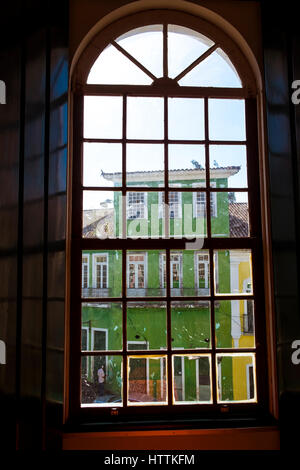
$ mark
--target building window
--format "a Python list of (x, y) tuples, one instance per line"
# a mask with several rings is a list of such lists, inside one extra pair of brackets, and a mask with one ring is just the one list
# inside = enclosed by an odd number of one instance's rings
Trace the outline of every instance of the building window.
[(97, 289), (104, 289), (108, 288), (108, 255), (105, 253), (94, 253), (93, 256), (93, 265), (94, 271), (93, 287)]
[(208, 289), (209, 287), (209, 254), (196, 253), (196, 288), (199, 289)]
[(82, 258), (82, 288), (85, 289), (89, 287), (89, 259), (88, 255), (83, 255)]
[[(204, 192), (196, 192), (194, 193), (193, 194), (193, 204), (195, 217), (198, 218), (205, 217), (206, 213), (206, 193)], [(211, 192), (210, 195), (210, 209), (211, 217), (217, 217), (217, 193), (215, 192)], [(200, 184), (203, 188), (205, 185), (205, 183), (199, 183), (193, 186), (198, 188)], [(216, 182), (210, 182), (211, 187), (216, 187)]]
[(138, 254), (134, 253), (128, 253), (127, 258), (127, 289), (146, 289), (146, 264), (145, 259), (147, 255), (139, 253)]
[[(183, 286), (182, 260), (182, 253), (170, 253), (170, 285), (174, 294), (174, 289), (181, 289)], [(160, 280), (161, 288), (165, 289), (167, 284), (166, 273), (166, 256), (163, 254), (161, 254), (160, 259)]]
[[(169, 217), (173, 219), (176, 218), (181, 218), (182, 216), (182, 208), (181, 193), (179, 192), (170, 191), (169, 194)], [(160, 192), (159, 195), (159, 210), (160, 218), (164, 218), (165, 216), (165, 201), (164, 192)]]
[[(262, 264), (258, 182), (259, 178), (258, 164), (256, 103), (252, 95), (254, 85), (249, 83), (249, 73), (239, 49), (220, 32), (203, 23), (199, 25), (175, 12), (160, 13), (153, 24), (141, 26), (136, 17), (136, 28), (128, 30), (109, 29), (85, 50), (74, 85), (74, 113), (81, 118), (75, 122), (73, 167), (73, 255), (72, 330), (81, 332), (81, 326), (88, 323), (94, 332), (106, 330), (109, 340), (104, 349), (101, 333), (92, 351), (82, 348), (75, 333), (72, 342), (72, 355), (75, 370), (85, 370), (88, 362), (88, 376), (78, 381), (79, 373), (73, 373), (71, 391), (71, 410), (78, 416), (109, 416), (113, 407), (123, 417), (172, 415), (191, 416), (222, 412), (226, 403), (231, 411), (252, 414), (266, 404), (262, 356), (257, 349), (258, 340), (265, 336), (261, 321), (250, 335), (257, 312), (263, 312), (263, 284), (260, 277)], [(95, 290), (92, 295), (78, 294), (79, 260), (88, 251), (93, 253), (93, 286)], [(97, 368), (101, 363), (105, 370), (105, 380), (100, 397), (97, 391)], [(82, 289), (86, 284), (85, 265), (82, 261)]]
[(146, 193), (140, 192), (129, 192), (127, 196), (127, 218), (130, 219), (143, 219), (147, 218), (147, 212)]

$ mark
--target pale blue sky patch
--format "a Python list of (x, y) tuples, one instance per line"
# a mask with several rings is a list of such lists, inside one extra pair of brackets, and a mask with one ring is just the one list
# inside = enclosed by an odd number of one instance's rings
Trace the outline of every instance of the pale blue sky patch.
[(135, 29), (119, 37), (116, 42), (121, 46), (145, 67), (158, 78), (163, 76), (163, 25), (151, 25), (149, 26)]

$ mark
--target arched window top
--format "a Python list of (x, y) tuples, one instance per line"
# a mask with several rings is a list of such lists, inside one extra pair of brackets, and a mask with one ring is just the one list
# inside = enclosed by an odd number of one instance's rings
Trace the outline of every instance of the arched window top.
[(190, 28), (171, 24), (166, 25), (165, 24), (150, 25), (133, 29), (110, 42), (94, 61), (87, 78), (87, 84), (134, 85), (150, 85), (154, 84), (163, 77), (173, 81), (174, 85), (200, 87), (218, 87), (241, 88), (242, 82), (236, 69), (227, 55), (217, 42)]

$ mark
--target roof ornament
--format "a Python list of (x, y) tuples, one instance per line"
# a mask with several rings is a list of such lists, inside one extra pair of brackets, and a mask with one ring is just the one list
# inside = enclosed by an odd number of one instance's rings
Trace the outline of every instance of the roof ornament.
[(191, 162), (194, 166), (196, 169), (204, 169), (202, 165), (198, 162), (195, 160), (191, 160)]

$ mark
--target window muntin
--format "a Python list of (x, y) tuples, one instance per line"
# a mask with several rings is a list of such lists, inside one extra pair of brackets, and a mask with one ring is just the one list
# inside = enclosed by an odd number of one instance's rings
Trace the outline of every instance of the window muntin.
[[(237, 99), (237, 93), (231, 93), (229, 90), (226, 98), (218, 96), (218, 92), (211, 92), (212, 96), (207, 96), (204, 92), (204, 98), (201, 94), (203, 90), (199, 89), (199, 96), (194, 95), (193, 98), (184, 94), (184, 87), (181, 85), (181, 90), (177, 89), (178, 97), (173, 89), (170, 93), (171, 96), (166, 96), (166, 91), (161, 87), (146, 90), (144, 86), (143, 91), (149, 99), (151, 96), (157, 98), (156, 121), (152, 131), (150, 131), (152, 123), (149, 124), (149, 113), (143, 121), (143, 126), (135, 130), (133, 124), (134, 120), (133, 103), (137, 102), (137, 108), (143, 108), (149, 102), (143, 98), (147, 97), (134, 91), (132, 98), (124, 88), (121, 93), (123, 101), (123, 105), (121, 115), (121, 119), (123, 123), (122, 134), (123, 145), (122, 162), (122, 172), (119, 172), (120, 178), (118, 183), (114, 184), (114, 188), (118, 187), (120, 192), (127, 197), (131, 191), (128, 178), (132, 172), (127, 172), (127, 183), (125, 178), (126, 168), (126, 156), (124, 153), (124, 144), (128, 145), (142, 141), (148, 144), (158, 143), (163, 143), (164, 147), (164, 172), (159, 168), (156, 176), (150, 175), (153, 171), (149, 169), (149, 174), (145, 174), (138, 180), (134, 181), (135, 189), (136, 192), (144, 192), (139, 190), (139, 180), (142, 186), (147, 185), (147, 197), (154, 192), (154, 188), (160, 188), (159, 191), (162, 195), (161, 199), (170, 203), (170, 194), (178, 191), (171, 191), (172, 185), (177, 183), (180, 179), (180, 191), (182, 201), (181, 208), (191, 195), (190, 203), (192, 207), (193, 201), (197, 198), (191, 193), (198, 194), (190, 188), (194, 188), (198, 184), (205, 196), (205, 200), (211, 202), (208, 206), (202, 218), (205, 219), (205, 229), (201, 233), (196, 231), (193, 234), (199, 237), (205, 236), (208, 240), (209, 266), (209, 288), (208, 293), (195, 294), (196, 289), (198, 289), (197, 282), (194, 281), (192, 288), (194, 292), (190, 291), (187, 297), (191, 297), (187, 302), (198, 301), (203, 296), (209, 296), (208, 300), (211, 306), (211, 310), (210, 327), (212, 328), (211, 337), (207, 339), (211, 342), (206, 355), (201, 353), (195, 360), (201, 359), (205, 362), (206, 356), (211, 367), (209, 380), (203, 378), (198, 381), (199, 387), (202, 380), (206, 385), (211, 384), (211, 395), (209, 400), (202, 400), (212, 405), (220, 404), (229, 399), (224, 390), (230, 389), (230, 383), (222, 384), (222, 361), (224, 356), (224, 362), (234, 364), (238, 371), (244, 376), (245, 363), (239, 359), (246, 353), (250, 362), (245, 365), (255, 365), (256, 357), (256, 350), (252, 348), (251, 353), (242, 352), (245, 348), (239, 345), (235, 346), (237, 350), (234, 352), (225, 353), (225, 348), (216, 348), (216, 342), (215, 331), (218, 327), (215, 323), (215, 310), (217, 301), (222, 301), (225, 296), (231, 301), (235, 300), (234, 296), (249, 296), (250, 301), (255, 299), (253, 289), (249, 292), (245, 293), (243, 288), (231, 290), (230, 283), (234, 264), (229, 256), (229, 265), (227, 262), (227, 274), (224, 270), (224, 252), (235, 253), (236, 245), (230, 241), (230, 229), (220, 234), (213, 229), (214, 207), (214, 197), (219, 214), (219, 203), (223, 197), (228, 198), (229, 191), (226, 192), (227, 187), (233, 189), (232, 193), (239, 191), (247, 195), (252, 189), (248, 187), (248, 178), (240, 179), (241, 183), (230, 186), (229, 185), (227, 176), (227, 186), (223, 184), (221, 176), (233, 166), (229, 160), (226, 168), (218, 164), (212, 167), (210, 160), (210, 149), (213, 145), (235, 146), (240, 146), (247, 149), (249, 136), (246, 135), (245, 115), (247, 115), (247, 100), (244, 99), (246, 93), (241, 90), (241, 94)], [(175, 378), (172, 369), (172, 362), (175, 358), (171, 342), (172, 338), (168, 337), (166, 355), (162, 356), (157, 353), (152, 352), (148, 357), (143, 356), (141, 352), (134, 357), (128, 353), (130, 349), (123, 345), (122, 360), (123, 381), (127, 387), (127, 394), (123, 387), (122, 404), (123, 407), (123, 395), (125, 408), (130, 384), (129, 376), (125, 373), (129, 371), (131, 361), (135, 360), (139, 361), (151, 359), (155, 362), (160, 364), (159, 370), (159, 374), (155, 372), (156, 381), (158, 376), (162, 377), (160, 385), (160, 397), (166, 396), (166, 400), (159, 400), (157, 396), (153, 402), (145, 397), (144, 405), (154, 404), (164, 406), (168, 405), (169, 407), (175, 404), (177, 408), (180, 403), (184, 404), (186, 400), (179, 399), (174, 397)], [(174, 144), (185, 146), (203, 146), (205, 160), (204, 165), (196, 157), (190, 168), (180, 169), (181, 173), (180, 178), (170, 171), (178, 171), (179, 168), (170, 169), (168, 162), (169, 158), (167, 148)], [(174, 275), (174, 280), (178, 279), (178, 260), (175, 260), (170, 250), (171, 244), (169, 248), (166, 244), (161, 246), (165, 248), (165, 275), (163, 275), (164, 282), (160, 284), (161, 291), (157, 298), (166, 297), (167, 306), (170, 306), (171, 283)], [(188, 232), (184, 228), (179, 236), (175, 229), (175, 225), (172, 224), (172, 216), (169, 211), (165, 211), (165, 218), (160, 222), (164, 222), (164, 233), (161, 226), (159, 229), (157, 238), (163, 240), (164, 236), (176, 236), (184, 240)], [(197, 266), (194, 253), (190, 253), (194, 260), (187, 265), (183, 262), (181, 263), (183, 272), (181, 278), (183, 282), (180, 289), (184, 290), (184, 279), (188, 278), (187, 273), (189, 269), (193, 279), (202, 275), (203, 267), (197, 272)], [(234, 396), (235, 390), (235, 385), (231, 383), (233, 399), (228, 401), (235, 403), (257, 402), (257, 394), (256, 379), (250, 379), (254, 385), (250, 386), (256, 391), (249, 394), (244, 394), (241, 399)], [(213, 42), (210, 46), (211, 50), (206, 47), (206, 57), (201, 60), (188, 70), (184, 69), (175, 76), (177, 82), (179, 82), (193, 70), (198, 64), (205, 64), (205, 60), (218, 49)], [(189, 114), (184, 109), (188, 102), (195, 107), (197, 114), (197, 119), (198, 131), (192, 124), (189, 129), (189, 125), (185, 124), (189, 122)], [(244, 243), (241, 244), (243, 250), (250, 253), (247, 268), (252, 280), (252, 260), (253, 254), (252, 245), (250, 240), (246, 235)], [(122, 259), (127, 261), (123, 262), (123, 269), (122, 278), (126, 280), (127, 294), (128, 298), (128, 269), (124, 267), (128, 261), (126, 257), (127, 243), (126, 238), (122, 243)], [(226, 119), (226, 114), (233, 109), (235, 114), (235, 122), (229, 126), (226, 132), (224, 130)], [(182, 126), (177, 129), (175, 124), (171, 122), (176, 120), (176, 111), (180, 108), (179, 122), (184, 114), (186, 118)], [(213, 238), (219, 239), (221, 234), (224, 239), (224, 243), (214, 245)], [(195, 354), (193, 351), (185, 352), (190, 361), (194, 359)], [(245, 164), (241, 165), (237, 164), (233, 171), (237, 172), (240, 171), (237, 167), (248, 168)], [(167, 327), (170, 327), (171, 314), (167, 312)], [(147, 217), (143, 220), (150, 222), (149, 215), (149, 204), (147, 204)], [(196, 400), (190, 400), (203, 404), (199, 398), (199, 393), (196, 391)], [(187, 176), (186, 170), (193, 170), (193, 177)], [(128, 109), (131, 109), (130, 125), (126, 124), (129, 116)], [(253, 234), (253, 228), (250, 223), (248, 235)], [(149, 287), (137, 287), (134, 285), (135, 290), (144, 290)], [(101, 96), (105, 91), (99, 87), (98, 92)], [(141, 273), (142, 268), (140, 268), (140, 279), (145, 278), (145, 275)], [(151, 77), (158, 87), (157, 77)], [(223, 118), (218, 121), (215, 117), (219, 114)], [(123, 297), (124, 307), (127, 305), (126, 297)], [(99, 186), (97, 191), (104, 192), (104, 189)], [(183, 250), (182, 253), (188, 256), (188, 250)], [(149, 382), (145, 375), (140, 379)], [(130, 403), (131, 409), (138, 404)], [(151, 264), (147, 261), (146, 266), (147, 270)], [(134, 284), (139, 276), (134, 275)], [(151, 232), (147, 233), (150, 242), (151, 236)], [(149, 180), (152, 181), (153, 187), (149, 186)], [(136, 66), (142, 70), (140, 66), (135, 62), (133, 62)], [(182, 352), (177, 355), (183, 359)], [(147, 388), (151, 389), (151, 385), (148, 382)], [(143, 113), (137, 109), (137, 115)], [(136, 246), (143, 248), (142, 243)], [(234, 88), (232, 85), (226, 85), (230, 88)], [(109, 94), (113, 96), (112, 91), (112, 87)], [(223, 127), (219, 124), (222, 119)], [(166, 71), (164, 66), (164, 74), (166, 77)], [(151, 76), (144, 69), (145, 74)], [(164, 36), (166, 33), (166, 28), (164, 28)], [(202, 201), (197, 204), (204, 205)], [(127, 235), (132, 232), (125, 231)], [(103, 406), (98, 403), (96, 407)], [(159, 202), (159, 196), (155, 200)], [(156, 260), (156, 268), (159, 265)], [(131, 130), (128, 136), (128, 129)], [(127, 55), (127, 60), (131, 60)], [(112, 192), (117, 192), (115, 188)], [(191, 216), (193, 226), (193, 216)], [(125, 293), (123, 286), (123, 296)], [(219, 296), (219, 300), (214, 300)], [(156, 96), (161, 93), (162, 96)], [(147, 173), (146, 167), (144, 172)], [(246, 298), (241, 299), (243, 302)], [(221, 361), (218, 360), (220, 355)], [(197, 93), (195, 89), (193, 93)], [(150, 244), (145, 246), (153, 246)], [(256, 374), (254, 366), (254, 374)], [(154, 396), (150, 394), (150, 398)], [(125, 54), (118, 49), (118, 51)], [(239, 128), (237, 132), (236, 127)]]

